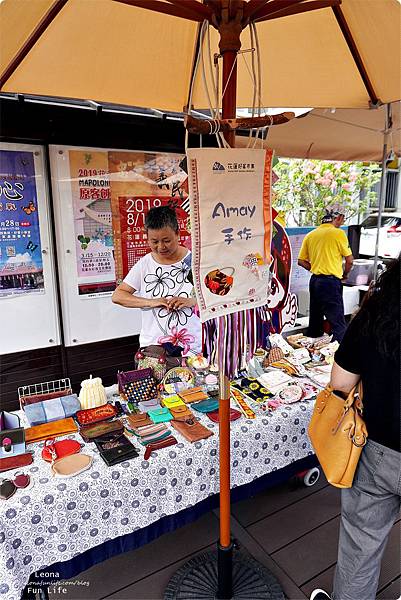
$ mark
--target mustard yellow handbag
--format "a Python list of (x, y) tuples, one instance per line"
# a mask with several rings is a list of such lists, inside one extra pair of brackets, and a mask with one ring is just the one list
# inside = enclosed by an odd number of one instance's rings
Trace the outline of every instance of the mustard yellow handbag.
[(313, 413), (308, 430), (310, 439), (325, 475), (331, 485), (341, 488), (348, 488), (352, 486), (354, 475), (363, 447), (366, 443), (368, 434), (362, 415), (363, 408), (362, 399), (362, 384), (360, 381), (351, 391), (346, 400), (336, 395), (331, 387), (327, 386), (317, 397)]

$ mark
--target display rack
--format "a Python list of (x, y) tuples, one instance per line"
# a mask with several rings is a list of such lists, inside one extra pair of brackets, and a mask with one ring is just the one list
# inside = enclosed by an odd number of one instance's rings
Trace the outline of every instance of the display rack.
[(70, 394), (72, 392), (71, 387), (70, 378), (63, 378), (65, 379), (60, 379), (28, 385), (22, 386), (18, 388), (18, 397), (21, 405), (21, 398), (26, 397), (59, 392), (64, 392), (68, 390)]

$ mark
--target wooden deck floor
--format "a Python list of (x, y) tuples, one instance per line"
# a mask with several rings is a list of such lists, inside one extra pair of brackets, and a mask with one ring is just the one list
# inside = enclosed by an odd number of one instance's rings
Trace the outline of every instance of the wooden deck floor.
[[(292, 489), (288, 483), (270, 489), (252, 498), (233, 505), (232, 510), (232, 532), (240, 546), (273, 572), (279, 580), (288, 600), (299, 600), (308, 598), (312, 590), (319, 587), (330, 591), (332, 578), (336, 560), (340, 505), (340, 493), (322, 478), (314, 487)], [(160, 538), (139, 549), (108, 560), (82, 573), (66, 585), (67, 593), (52, 595), (52, 599), (89, 600), (111, 599), (116, 600), (158, 600), (163, 598), (163, 592), (170, 578), (177, 569), (191, 557), (206, 549), (214, 549), (218, 533), (218, 511), (212, 511), (193, 523)], [(401, 596), (400, 567), (400, 520), (393, 527), (383, 560), (378, 599), (383, 600), (396, 600)]]

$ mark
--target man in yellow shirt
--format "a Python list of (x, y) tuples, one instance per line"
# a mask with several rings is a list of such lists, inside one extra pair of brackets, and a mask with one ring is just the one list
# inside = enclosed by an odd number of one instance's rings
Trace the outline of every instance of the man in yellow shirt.
[[(340, 227), (344, 224), (345, 216), (343, 207), (337, 205), (326, 208), (326, 213), (322, 220), (322, 224), (313, 231), (306, 235), (302, 244), (298, 259), (298, 265), (313, 273), (309, 283), (310, 298), (309, 321), (308, 336), (317, 338), (323, 334), (324, 316), (330, 322), (334, 340), (341, 342), (345, 332), (346, 326), (344, 311), (342, 282), (346, 279), (353, 263), (353, 258), (346, 234)], [(344, 269), (343, 266), (343, 258), (345, 258)]]

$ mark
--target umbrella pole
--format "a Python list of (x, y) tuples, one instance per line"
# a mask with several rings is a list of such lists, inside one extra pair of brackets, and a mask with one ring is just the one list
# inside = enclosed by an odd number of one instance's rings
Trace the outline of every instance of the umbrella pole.
[(218, 581), (217, 598), (222, 599), (228, 599), (232, 598), (232, 564), (233, 544), (231, 540), (230, 529), (230, 421), (229, 417), (230, 405), (230, 384), (228, 379), (222, 370), (220, 370), (219, 377), (219, 393), (220, 397), (219, 410), (219, 457), (220, 479), (220, 537), (218, 545)]
[[(220, 537), (218, 545), (218, 581), (217, 598), (225, 600), (232, 598), (233, 590), (232, 579), (232, 567), (233, 547), (230, 531), (230, 382), (221, 368), (219, 378), (219, 394), (220, 398), (219, 409), (219, 446), (220, 480)], [(222, 102), (222, 119), (235, 118), (236, 114), (237, 57), (237, 50), (222, 50), (223, 59), (222, 80), (223, 97)], [(224, 134), (227, 141), (232, 148), (235, 144), (235, 131), (229, 131)]]
[(387, 167), (386, 163), (388, 150), (388, 146), (387, 142), (392, 123), (391, 122), (390, 105), (389, 102), (386, 106), (385, 118), (384, 139), (383, 145), (382, 166), (381, 179), (380, 183), (379, 204), (376, 241), (375, 246), (375, 250), (373, 274), (373, 279), (375, 282), (377, 278), (380, 232), (382, 220), (382, 215), (385, 203), (387, 183)]

